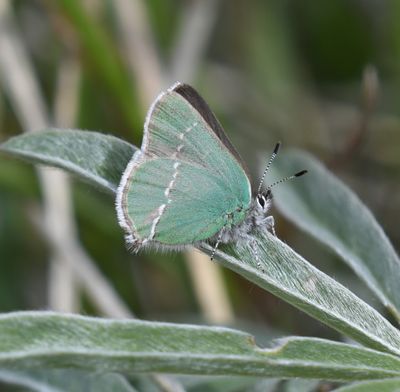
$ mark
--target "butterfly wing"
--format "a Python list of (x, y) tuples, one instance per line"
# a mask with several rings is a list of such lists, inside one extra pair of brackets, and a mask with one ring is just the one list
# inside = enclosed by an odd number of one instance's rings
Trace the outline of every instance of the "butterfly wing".
[(206, 120), (186, 98), (175, 91), (176, 86), (158, 97), (146, 118), (144, 139), (141, 152), (135, 155), (124, 174), (117, 195), (117, 207), (120, 224), (128, 233), (128, 242), (140, 244), (153, 240), (165, 245), (175, 245), (191, 243), (208, 238), (219, 231), (226, 224), (234, 224), (244, 219), (245, 210), (249, 207), (251, 199), (251, 189), (249, 180), (243, 168), (235, 157), (211, 128)]
[[(187, 244), (206, 239), (213, 235), (225, 224), (227, 212), (234, 212), (238, 206), (246, 202), (245, 195), (238, 194), (234, 195), (227, 191), (226, 184), (218, 176), (211, 174), (203, 167), (173, 160), (167, 157), (143, 161), (132, 173), (131, 179), (125, 190), (124, 212), (129, 218), (132, 232), (137, 240), (141, 243), (151, 240), (167, 245), (174, 245)], [(240, 213), (236, 213), (235, 220), (241, 220), (244, 210)]]
[(198, 93), (194, 88), (189, 85), (185, 84), (178, 83), (173, 91), (180, 95), (189, 102), (192, 107), (200, 114), (209, 126), (210, 128), (227, 148), (236, 159), (248, 176), (248, 171), (242, 159), (237, 151), (234, 147), (224, 131), (220, 123), (206, 102)]

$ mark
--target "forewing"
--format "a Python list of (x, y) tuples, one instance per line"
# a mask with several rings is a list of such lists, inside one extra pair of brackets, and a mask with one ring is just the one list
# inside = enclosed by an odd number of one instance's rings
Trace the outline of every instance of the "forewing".
[(210, 128), (227, 148), (240, 164), (247, 174), (247, 169), (242, 159), (237, 151), (232, 144), (215, 115), (206, 102), (198, 93), (194, 88), (189, 85), (180, 83), (171, 91), (173, 91), (180, 95), (199, 113)]
[[(209, 168), (214, 171), (220, 167), (221, 160), (232, 159), (242, 168), (243, 174), (248, 176), (239, 156), (223, 131), (219, 123), (202, 98), (190, 86), (179, 83), (160, 95), (150, 109), (146, 118), (144, 139), (142, 149), (148, 157), (177, 157), (188, 162), (193, 162)], [(219, 152), (224, 150), (223, 157)]]
[[(135, 239), (142, 243), (152, 240), (167, 245), (178, 245), (187, 244), (206, 239), (218, 232), (227, 221), (227, 214), (234, 213), (237, 221), (243, 220), (244, 210), (250, 201), (245, 183), (236, 182), (234, 186), (238, 192), (227, 192), (225, 180), (217, 175), (211, 173), (204, 167), (170, 159), (158, 158), (143, 161), (133, 169), (122, 199), (124, 213), (128, 219), (130, 227)], [(244, 208), (242, 214), (236, 211), (238, 207)]]

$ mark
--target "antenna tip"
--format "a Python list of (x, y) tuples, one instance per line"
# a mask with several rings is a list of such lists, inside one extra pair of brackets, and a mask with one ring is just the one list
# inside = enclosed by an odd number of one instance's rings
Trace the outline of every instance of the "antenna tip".
[(294, 175), (295, 177), (299, 177), (309, 172), (307, 171), (309, 170), (303, 170), (299, 172)]
[(273, 153), (276, 154), (278, 153), (281, 143), (280, 141), (278, 142), (277, 143), (274, 149)]

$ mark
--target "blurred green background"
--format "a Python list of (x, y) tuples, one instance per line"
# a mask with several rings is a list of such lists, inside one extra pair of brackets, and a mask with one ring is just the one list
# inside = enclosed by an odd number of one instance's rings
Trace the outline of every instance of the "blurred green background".
[[(188, 82), (198, 89), (215, 112), (256, 179), (276, 142), (281, 139), (284, 148), (302, 148), (316, 155), (336, 174), (355, 190), (375, 214), (398, 250), (400, 241), (397, 218), (400, 204), (399, 178), (400, 170), (400, 26), (400, 2), (393, 0), (378, 1), (358, 0), (315, 1), (277, 0), (147, 0), (76, 0), (20, 1), (4, 2), (0, 9), (0, 49), (9, 43), (12, 50), (23, 49), (23, 56), (30, 61), (30, 73), (38, 88), (50, 126), (95, 130), (115, 135), (140, 146), (145, 113), (152, 99), (176, 80)], [(227, 299), (225, 316), (219, 320), (206, 315), (194, 282), (196, 278), (183, 253), (163, 254), (152, 252), (130, 255), (124, 245), (122, 232), (117, 223), (113, 198), (85, 184), (72, 180), (73, 217), (80, 243), (130, 310), (140, 318), (194, 323), (219, 322), (240, 327), (257, 334), (261, 343), (264, 336), (291, 334), (336, 337), (335, 333), (283, 302), (229, 271), (223, 271), (223, 296)], [(48, 309), (54, 301), (54, 272), (50, 268), (53, 249), (43, 232), (44, 193), (34, 167), (1, 155), (0, 160), (0, 312), (30, 309)], [(337, 257), (286, 221), (274, 210), (277, 234), (308, 260), (344, 284), (379, 309), (379, 303)], [(0, 69), (0, 142), (30, 129), (30, 121), (25, 126), (9, 87), (10, 79), (15, 78), (24, 86), (17, 69), (6, 65), (7, 55), (2, 51)], [(74, 286), (77, 304), (71, 309), (87, 314), (103, 315), (82, 287)], [(31, 109), (39, 103), (27, 91), (22, 97), (33, 99)], [(202, 284), (207, 291), (209, 282), (203, 280)], [(32, 130), (38, 127), (32, 118)]]

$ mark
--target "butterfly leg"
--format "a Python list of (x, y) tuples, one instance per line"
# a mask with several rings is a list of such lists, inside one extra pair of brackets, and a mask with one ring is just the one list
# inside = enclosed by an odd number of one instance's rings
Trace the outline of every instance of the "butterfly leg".
[(276, 236), (275, 227), (274, 228), (275, 224), (274, 217), (272, 215), (265, 217), (265, 221), (266, 225), (268, 231), (269, 229), (271, 233), (275, 236)]
[(260, 255), (259, 255), (256, 242), (254, 238), (252, 238), (251, 243), (252, 250), (253, 250), (257, 265), (258, 269), (260, 269), (263, 273), (265, 272), (261, 264), (261, 262)]
[(225, 225), (220, 231), (215, 245), (212, 251), (211, 256), (211, 260), (215, 259), (214, 258), (215, 253), (218, 247), (221, 242), (225, 227)]
[(126, 235), (125, 238), (126, 241), (125, 242), (127, 250), (132, 253), (137, 254), (143, 244), (142, 241), (139, 240), (135, 238), (131, 235)]
[(256, 241), (254, 237), (248, 234), (247, 239), (251, 249), (251, 253), (252, 253), (255, 259), (257, 268), (262, 272), (264, 273), (265, 271), (262, 266), (261, 261), (260, 255), (259, 254), (257, 245)]

